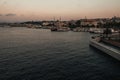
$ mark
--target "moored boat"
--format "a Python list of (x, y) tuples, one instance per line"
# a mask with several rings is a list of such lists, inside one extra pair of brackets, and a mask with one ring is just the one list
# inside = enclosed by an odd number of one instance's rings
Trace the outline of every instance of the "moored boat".
[(66, 32), (70, 30), (68, 27), (53, 27), (52, 26), (51, 31), (62, 32)]

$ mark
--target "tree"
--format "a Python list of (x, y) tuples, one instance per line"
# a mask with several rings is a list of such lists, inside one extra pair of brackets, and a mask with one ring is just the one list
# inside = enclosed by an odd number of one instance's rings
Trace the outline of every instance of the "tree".
[(72, 30), (77, 27), (75, 24), (69, 23), (69, 28)]
[(77, 27), (80, 27), (81, 25), (81, 20), (77, 20), (75, 24), (76, 24)]

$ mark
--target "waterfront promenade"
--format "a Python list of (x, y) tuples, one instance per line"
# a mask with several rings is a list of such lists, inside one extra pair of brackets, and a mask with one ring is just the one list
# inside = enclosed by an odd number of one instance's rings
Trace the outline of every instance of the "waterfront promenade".
[[(120, 44), (115, 44), (118, 42), (114, 42), (114, 44), (112, 41), (101, 39), (103, 40), (98, 40), (97, 37), (95, 38), (90, 40), (90, 45), (103, 52), (106, 54), (107, 54), (116, 59), (120, 61), (120, 47), (118, 45)], [(98, 36), (98, 38), (99, 38), (99, 37)]]

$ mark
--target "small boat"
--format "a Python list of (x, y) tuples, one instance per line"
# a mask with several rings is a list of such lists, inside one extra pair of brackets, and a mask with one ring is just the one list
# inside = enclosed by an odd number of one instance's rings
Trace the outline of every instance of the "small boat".
[(51, 31), (62, 32), (66, 32), (71, 30), (67, 27), (59, 27), (61, 28), (56, 27), (52, 27), (51, 30)]
[(55, 27), (53, 27), (52, 26), (51, 31), (57, 31), (59, 30)]
[(99, 34), (103, 34), (104, 30), (105, 29), (99, 28), (90, 28), (89, 32), (92, 33)]

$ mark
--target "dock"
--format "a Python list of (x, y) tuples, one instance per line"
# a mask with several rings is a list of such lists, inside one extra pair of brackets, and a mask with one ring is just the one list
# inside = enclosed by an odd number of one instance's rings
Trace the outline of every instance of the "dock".
[(90, 42), (90, 46), (92, 46), (107, 54), (120, 61), (120, 49), (112, 47), (108, 45), (104, 44), (100, 42), (95, 39), (91, 39)]

